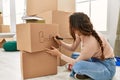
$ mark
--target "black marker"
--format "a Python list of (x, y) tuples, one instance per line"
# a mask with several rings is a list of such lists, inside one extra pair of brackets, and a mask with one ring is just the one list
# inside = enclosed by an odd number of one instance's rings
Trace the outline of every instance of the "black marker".
[(64, 39), (58, 36), (56, 36), (56, 39), (61, 40), (62, 40)]

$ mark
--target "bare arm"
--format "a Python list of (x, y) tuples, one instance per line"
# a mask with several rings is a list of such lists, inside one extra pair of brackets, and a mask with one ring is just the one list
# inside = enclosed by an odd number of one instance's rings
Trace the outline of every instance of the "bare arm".
[(76, 60), (63, 54), (61, 54), (60, 58), (66, 62), (69, 63), (73, 65), (76, 61)]
[(54, 56), (58, 56), (63, 60), (66, 62), (71, 63), (69, 64), (73, 64), (80, 60), (80, 55), (79, 58), (75, 59), (74, 59), (63, 54), (58, 50), (54, 47), (51, 47), (51, 49), (47, 49), (47, 51), (46, 52)]
[(98, 49), (98, 44), (96, 40), (92, 38), (93, 39), (89, 38), (85, 41), (84, 46), (81, 51), (80, 56), (79, 55), (77, 59), (73, 59), (63, 54), (60, 55), (62, 56), (60, 56), (62, 60), (63, 60), (71, 64), (73, 64), (81, 60), (87, 60), (91, 58), (94, 54), (94, 52), (95, 54)]
[(73, 65), (77, 62), (81, 60), (87, 60), (92, 56), (88, 56), (82, 55), (78, 56), (78, 58), (74, 59), (65, 55), (61, 53), (60, 58), (66, 62), (69, 63)]
[(60, 45), (66, 49), (71, 51), (75, 51), (75, 50), (78, 46), (80, 43), (80, 38), (76, 33), (76, 40), (71, 44), (69, 44), (61, 40), (56, 40), (59, 44)]
[(88, 60), (89, 59), (98, 51), (99, 47), (98, 42), (93, 38), (89, 38), (91, 37), (88, 38), (85, 40), (84, 41), (83, 47), (81, 51), (80, 56), (76, 59), (72, 59), (72, 58), (67, 56), (63, 54), (58, 50), (56, 48), (52, 48), (52, 50), (50, 50), (47, 52), (53, 55), (58, 56), (63, 60), (71, 64), (75, 64), (77, 62), (81, 60)]

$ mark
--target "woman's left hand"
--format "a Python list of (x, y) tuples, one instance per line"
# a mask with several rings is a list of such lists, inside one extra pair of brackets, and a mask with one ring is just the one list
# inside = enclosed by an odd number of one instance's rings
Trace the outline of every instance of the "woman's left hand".
[(46, 52), (54, 56), (59, 56), (60, 57), (61, 56), (61, 52), (54, 47), (52, 45), (51, 49), (47, 49), (47, 51)]

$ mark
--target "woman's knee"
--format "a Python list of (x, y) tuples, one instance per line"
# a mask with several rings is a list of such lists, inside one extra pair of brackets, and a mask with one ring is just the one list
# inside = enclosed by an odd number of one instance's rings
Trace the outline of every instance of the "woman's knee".
[(73, 65), (72, 69), (76, 72), (84, 69), (86, 69), (84, 68), (88, 66), (87, 61), (80, 61), (78, 62), (77, 62)]

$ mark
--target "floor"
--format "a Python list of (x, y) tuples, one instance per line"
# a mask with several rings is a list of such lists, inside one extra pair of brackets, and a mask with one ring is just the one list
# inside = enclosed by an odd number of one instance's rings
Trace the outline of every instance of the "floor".
[[(2, 49), (0, 49), (0, 80), (22, 80), (22, 78), (20, 66), (20, 53), (19, 51), (15, 52), (6, 52)], [(29, 79), (25, 79), (28, 80), (75, 80), (69, 77), (70, 72), (66, 70), (64, 66), (62, 66), (60, 67), (59, 65), (58, 70), (58, 74), (54, 75), (47, 76), (35, 78)], [(117, 71), (113, 79), (114, 80), (120, 80), (120, 67), (115, 67), (117, 68), (116, 72)]]
[[(64, 66), (60, 67), (58, 67), (58, 74), (56, 75), (49, 76), (41, 77), (30, 79), (25, 79), (28, 80), (76, 80), (74, 79), (69, 77), (70, 72), (66, 70)], [(111, 80), (120, 80), (120, 67), (117, 67), (117, 71), (113, 79)], [(89, 80), (88, 78), (87, 80)]]

